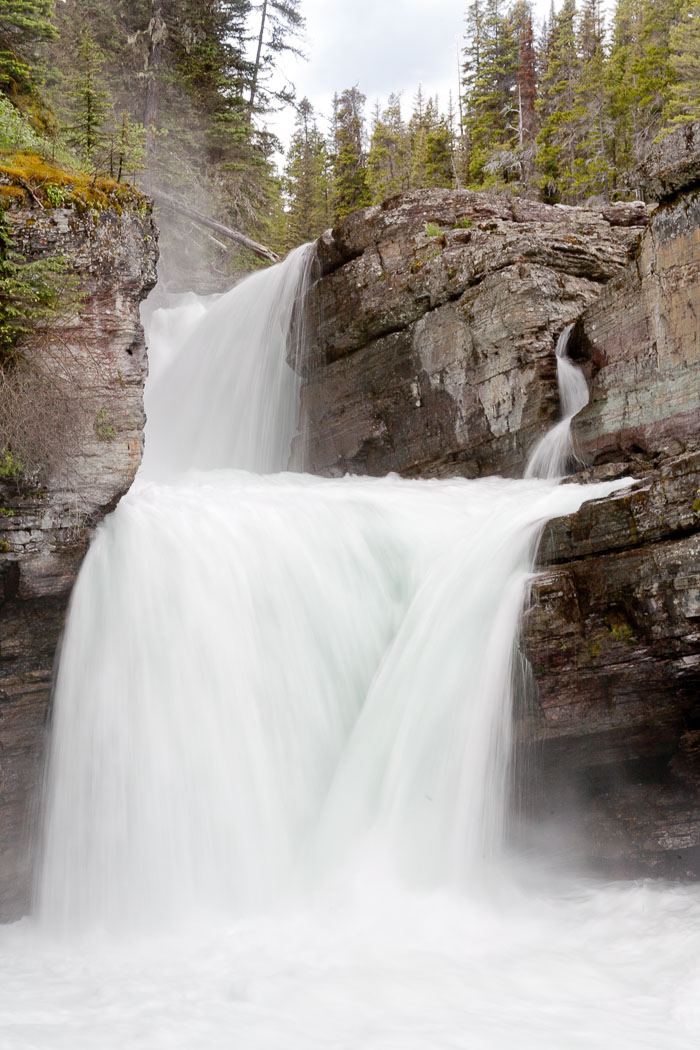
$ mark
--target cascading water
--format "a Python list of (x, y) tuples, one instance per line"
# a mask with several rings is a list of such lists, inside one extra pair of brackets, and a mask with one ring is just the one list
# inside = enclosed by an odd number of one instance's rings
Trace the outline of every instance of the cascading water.
[(571, 460), (575, 459), (571, 430), (571, 421), (589, 402), (589, 392), (585, 377), (580, 368), (571, 361), (567, 352), (569, 342), (574, 326), (573, 323), (564, 329), (556, 343), (557, 376), (562, 419), (540, 439), (533, 450), (526, 466), (525, 477), (530, 478), (556, 479), (564, 477), (570, 469)]
[(696, 1048), (700, 902), (695, 889), (546, 883), (525, 891), (504, 851), (513, 646), (533, 549), (541, 523), (614, 486), (558, 486), (543, 480), (423, 481), (248, 473), (238, 468), (279, 469), (287, 464), (296, 386), (285, 335), (310, 257), (304, 251), (213, 301), (190, 299), (150, 320), (152, 367), (146, 461), (138, 483), (99, 530), (76, 585), (58, 673), (37, 914), (0, 935), (0, 1027), (12, 1049), (196, 1048), (398, 1050), (526, 1050)]

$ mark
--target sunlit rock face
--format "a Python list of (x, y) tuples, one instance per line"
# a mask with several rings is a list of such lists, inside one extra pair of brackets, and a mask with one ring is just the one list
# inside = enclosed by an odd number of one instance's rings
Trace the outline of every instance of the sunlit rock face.
[(398, 472), (407, 476), (519, 474), (533, 444), (556, 418), (557, 404), (554, 347), (558, 333), (599, 296), (602, 285), (622, 272), (648, 219), (644, 205), (615, 205), (602, 210), (554, 206), (463, 191), (434, 190), (406, 194), (343, 219), (319, 244), (320, 277), (309, 299), (310, 346), (303, 392), (307, 465), (312, 471), (325, 474)]
[(141, 460), (144, 428), (143, 387), (147, 371), (146, 349), (138, 305), (155, 282), (157, 236), (148, 202), (142, 196), (125, 197), (100, 211), (72, 207), (41, 210), (33, 201), (14, 198), (5, 215), (16, 248), (29, 259), (63, 255), (80, 280), (79, 304), (58, 321), (49, 341), (31, 342), (23, 349), (27, 359), (37, 359), (47, 383), (65, 395), (64, 411), (70, 414), (69, 439), (44, 474), (19, 487), (11, 480), (0, 481), (0, 501), (5, 511), (0, 518), (0, 855), (0, 918), (14, 918), (25, 910), (31, 884), (32, 824), (43, 762), (43, 746), (54, 659), (69, 596), (93, 528), (129, 488)]

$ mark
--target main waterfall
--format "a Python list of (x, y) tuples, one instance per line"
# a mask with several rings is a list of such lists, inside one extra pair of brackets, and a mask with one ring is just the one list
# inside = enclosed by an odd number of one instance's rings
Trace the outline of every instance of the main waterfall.
[(188, 299), (150, 318), (152, 374), (147, 395), (147, 455), (138, 482), (98, 532), (75, 588), (57, 676), (36, 913), (0, 938), (0, 1030), (10, 1033), (12, 1048), (193, 1048), (399, 1050), (595, 1048), (685, 1050), (699, 1021), (697, 992), (700, 903), (694, 889), (560, 882), (520, 867), (507, 848), (510, 729), (517, 627), (541, 524), (611, 490), (612, 484), (584, 487), (538, 480), (406, 481), (397, 477), (322, 479), (285, 471), (296, 423), (295, 339), (302, 331), (298, 308), (311, 257), (308, 248), (215, 300)]

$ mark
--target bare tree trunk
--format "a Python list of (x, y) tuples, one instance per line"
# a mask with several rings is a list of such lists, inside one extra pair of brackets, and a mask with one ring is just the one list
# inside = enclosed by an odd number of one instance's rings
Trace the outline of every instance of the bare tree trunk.
[(254, 106), (261, 60), (267, 11), (268, 0), (263, 0), (261, 12), (261, 22), (256, 55), (253, 71), (249, 102), (249, 109), (252, 115)]
[(197, 224), (213, 231), (222, 237), (241, 245), (261, 258), (271, 262), (279, 262), (279, 256), (272, 250), (254, 241), (240, 232), (211, 219), (202, 213), (185, 205), (163, 192), (149, 187), (148, 192), (155, 202), (170, 208), (192, 220)]
[(156, 124), (158, 112), (159, 92), (158, 76), (162, 55), (163, 42), (167, 34), (167, 28), (162, 13), (162, 6), (163, 0), (151, 0), (151, 17), (148, 29), (149, 42), (146, 81), (146, 93), (143, 122), (147, 132), (146, 151), (148, 156), (152, 157), (155, 152), (156, 132)]

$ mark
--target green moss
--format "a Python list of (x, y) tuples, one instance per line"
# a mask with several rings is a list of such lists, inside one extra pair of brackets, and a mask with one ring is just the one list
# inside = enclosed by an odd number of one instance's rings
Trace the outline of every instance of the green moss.
[(464, 217), (454, 224), (453, 229), (465, 229), (469, 228), (473, 225), (473, 221), (468, 218)]
[(62, 167), (48, 161), (38, 154), (17, 152), (0, 158), (0, 173), (17, 183), (29, 185), (34, 193), (49, 207), (75, 206), (80, 212), (89, 209), (99, 212), (111, 208), (121, 213), (124, 208), (132, 209), (145, 216), (148, 210), (148, 201), (141, 193), (131, 186), (119, 183), (110, 178), (97, 178), (77, 169)]
[(4, 506), (0, 506), (0, 517), (10, 518), (14, 517), (14, 510), (10, 508)]
[(95, 432), (100, 440), (105, 441), (111, 441), (115, 435), (115, 429), (107, 423), (105, 407), (102, 407), (97, 414), (94, 426)]
[(428, 237), (437, 237), (442, 234), (442, 230), (440, 226), (433, 222), (427, 222), (425, 225), (425, 235)]
[(698, 498), (692, 506), (691, 508), (692, 512), (696, 514), (700, 514), (700, 487), (697, 491)]

